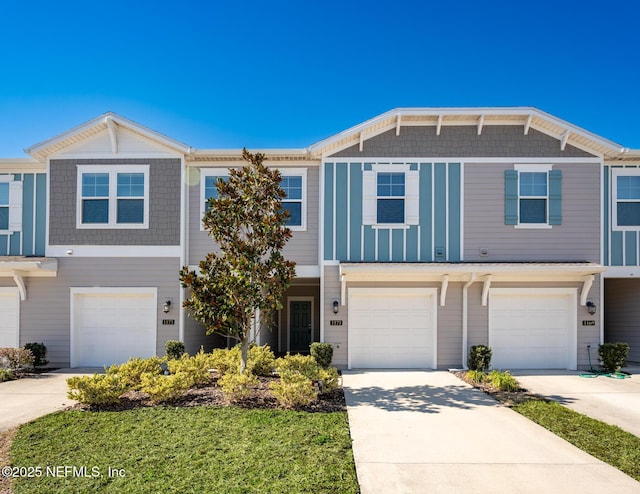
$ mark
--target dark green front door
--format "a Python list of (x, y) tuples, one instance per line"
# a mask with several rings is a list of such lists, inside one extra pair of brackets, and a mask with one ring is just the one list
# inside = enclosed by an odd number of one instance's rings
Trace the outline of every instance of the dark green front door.
[(290, 319), (289, 323), (290, 327), (290, 333), (291, 343), (290, 352), (309, 352), (309, 347), (311, 342), (312, 324), (312, 305), (311, 301), (290, 301), (290, 312), (289, 310)]

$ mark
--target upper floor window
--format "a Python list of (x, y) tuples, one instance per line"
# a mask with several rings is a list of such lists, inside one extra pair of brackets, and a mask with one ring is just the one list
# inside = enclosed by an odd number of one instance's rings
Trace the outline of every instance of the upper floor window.
[(21, 231), (22, 227), (22, 182), (14, 180), (11, 175), (0, 176), (0, 232), (6, 232), (10, 233), (16, 231)]
[(120, 165), (78, 165), (78, 185), (77, 228), (148, 228), (149, 206), (149, 165), (132, 165), (128, 166)]
[(614, 186), (613, 191), (614, 204), (612, 209), (613, 223), (613, 228), (617, 230), (635, 230), (640, 229), (640, 170), (619, 168), (621, 169), (613, 169), (613, 182)]
[(405, 173), (382, 172), (377, 174), (377, 223), (384, 224), (405, 223)]
[(377, 163), (371, 165), (371, 170), (363, 170), (363, 224), (368, 225), (385, 227), (406, 228), (410, 225), (417, 225), (419, 221), (419, 186), (420, 178), (418, 170), (412, 170), (410, 164), (402, 163)]
[(539, 165), (515, 165), (513, 170), (505, 170), (505, 224), (525, 228), (548, 228), (552, 226), (561, 224), (561, 171), (552, 169), (552, 165)]

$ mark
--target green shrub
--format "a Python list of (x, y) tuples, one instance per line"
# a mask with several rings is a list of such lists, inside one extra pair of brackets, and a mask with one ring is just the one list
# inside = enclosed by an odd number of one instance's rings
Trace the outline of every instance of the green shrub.
[(256, 385), (258, 381), (256, 377), (248, 372), (241, 374), (232, 372), (228, 372), (218, 379), (218, 383), (222, 390), (226, 398), (230, 401), (236, 401), (250, 394), (252, 385)]
[(239, 346), (236, 346), (230, 349), (216, 349), (212, 352), (211, 361), (212, 368), (215, 368), (221, 376), (229, 372), (239, 373), (241, 357), (241, 350)]
[(38, 343), (32, 342), (24, 345), (25, 349), (30, 351), (34, 357), (33, 367), (40, 367), (45, 365), (49, 363), (46, 359), (47, 349), (44, 343)]
[(275, 356), (268, 345), (262, 346), (251, 346), (248, 352), (247, 369), (251, 374), (255, 375), (270, 376), (275, 368)]
[(2, 382), (12, 380), (16, 377), (14, 373), (11, 369), (7, 368), (0, 368), (0, 382)]
[(325, 369), (321, 369), (320, 376), (321, 381), (322, 379), (323, 385), (322, 392), (329, 392), (334, 390), (338, 388), (339, 384), (339, 375), (337, 369), (333, 367), (330, 367)]
[(95, 374), (92, 376), (77, 376), (67, 379), (69, 390), (67, 394), (68, 398), (75, 400), (87, 405), (105, 405), (117, 403), (121, 395), (127, 391), (127, 386), (121, 382), (118, 376), (114, 374)]
[(476, 345), (471, 347), (468, 360), (468, 366), (470, 370), (474, 370), (487, 371), (490, 366), (492, 355), (492, 350), (488, 346), (482, 345)]
[(469, 382), (476, 383), (480, 383), (484, 382), (487, 378), (487, 374), (483, 371), (479, 370), (470, 370), (466, 372), (466, 378)]
[(134, 390), (139, 390), (141, 386), (143, 374), (162, 374), (162, 365), (166, 362), (165, 358), (154, 356), (146, 359), (138, 358), (133, 358), (126, 362), (120, 365), (113, 365), (106, 370), (107, 375), (117, 376), (121, 383), (129, 389)]
[(182, 395), (185, 391), (191, 387), (189, 374), (180, 372), (175, 374), (167, 376), (159, 374), (146, 373), (142, 374), (141, 391), (148, 394), (153, 403), (160, 403), (174, 399)]
[(630, 346), (626, 343), (616, 342), (618, 343), (606, 343), (599, 345), (598, 352), (604, 368), (609, 372), (619, 372), (622, 367), (626, 366), (626, 362), (630, 348)]
[(310, 345), (310, 352), (311, 354), (318, 364), (324, 368), (328, 368), (331, 364), (332, 359), (333, 355), (333, 346), (329, 343), (325, 343), (315, 342)]
[(32, 367), (34, 363), (34, 357), (30, 350), (23, 348), (0, 348), (0, 367), (6, 367), (15, 372), (16, 371)]
[(296, 408), (310, 404), (317, 399), (317, 392), (312, 384), (312, 380), (300, 373), (291, 371), (284, 371), (281, 375), (280, 381), (271, 383), (270, 386), (273, 394), (282, 406), (288, 408)]
[(175, 340), (168, 340), (165, 344), (165, 354), (168, 360), (175, 359), (180, 359), (185, 352), (185, 346), (183, 342)]
[(187, 354), (183, 354), (181, 358), (176, 360), (169, 360), (167, 364), (170, 375), (182, 374), (189, 384), (188, 387), (209, 382), (211, 377), (209, 370), (211, 366), (211, 354), (205, 354), (202, 350), (192, 358)]
[(518, 382), (508, 371), (503, 371), (493, 370), (488, 374), (487, 380), (496, 388), (502, 391), (516, 391), (521, 388)]

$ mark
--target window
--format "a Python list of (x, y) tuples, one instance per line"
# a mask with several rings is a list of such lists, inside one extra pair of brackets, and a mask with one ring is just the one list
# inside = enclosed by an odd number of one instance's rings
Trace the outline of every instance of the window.
[(221, 179), (227, 182), (228, 178), (228, 169), (224, 168), (217, 169), (200, 169), (200, 202), (201, 206), (200, 213), (200, 230), (205, 231), (201, 220), (208, 207), (208, 200), (212, 198), (218, 199), (218, 191), (216, 185), (217, 180)]
[(621, 168), (619, 169), (613, 169), (613, 182), (614, 190), (613, 194), (614, 202), (612, 213), (613, 219), (613, 228), (617, 230), (636, 230), (640, 229), (640, 170), (628, 169)]
[(5, 233), (10, 233), (22, 230), (22, 181), (14, 180), (13, 175), (2, 175), (0, 178), (0, 232)]
[(114, 166), (106, 165), (79, 165), (78, 170), (78, 195), (77, 228), (148, 228), (149, 204), (149, 165)]
[(405, 223), (405, 173), (382, 172), (377, 174), (377, 223), (384, 224)]
[(286, 226), (293, 227), (303, 227), (303, 175), (288, 175), (282, 177), (281, 187), (287, 195), (282, 201), (282, 205), (283, 209), (288, 211), (290, 215)]
[(562, 217), (561, 210), (561, 180), (562, 176), (560, 170), (552, 170), (552, 165), (539, 165), (515, 165), (513, 170), (505, 170), (505, 224), (523, 228), (548, 228), (552, 225), (560, 225)]

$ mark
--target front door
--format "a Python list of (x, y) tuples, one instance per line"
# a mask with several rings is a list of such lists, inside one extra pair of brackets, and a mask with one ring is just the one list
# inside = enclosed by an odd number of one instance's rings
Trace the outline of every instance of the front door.
[(290, 328), (290, 352), (309, 352), (309, 348), (312, 336), (312, 303), (309, 299), (304, 301), (289, 301), (289, 315), (290, 319), (289, 324)]

